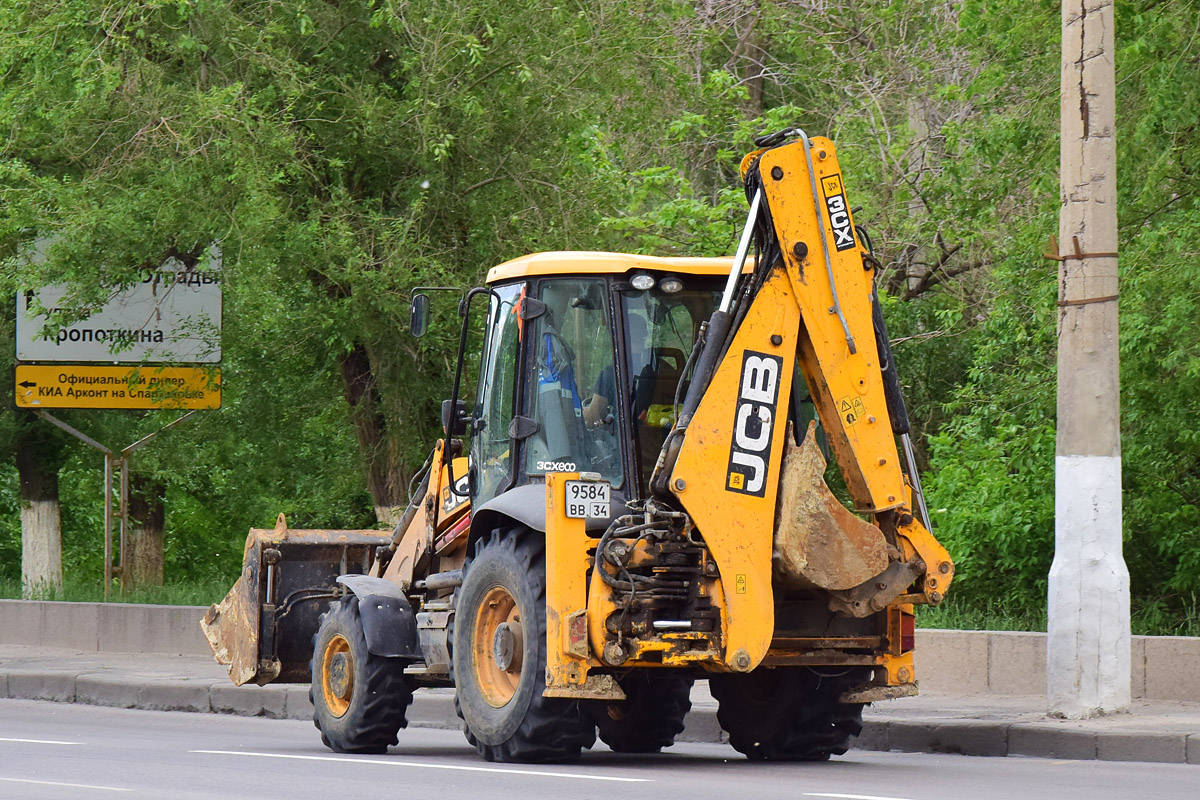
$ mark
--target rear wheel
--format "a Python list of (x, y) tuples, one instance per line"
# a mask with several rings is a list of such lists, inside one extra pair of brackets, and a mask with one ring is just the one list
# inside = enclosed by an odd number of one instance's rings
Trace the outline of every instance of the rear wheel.
[(581, 748), (590, 747), (596, 738), (593, 724), (584, 716), (577, 701), (544, 697), (546, 648), (544, 539), (541, 534), (522, 528), (493, 533), (487, 541), (479, 543), (474, 557), (465, 566), (465, 576), (457, 604), (453, 655), (457, 711), (464, 721), (464, 733), (487, 761), (522, 762), (570, 761), (578, 758)]
[(837, 702), (840, 694), (851, 685), (865, 680), (858, 670), (834, 677), (825, 676), (807, 667), (781, 667), (776, 669), (760, 668), (750, 673), (712, 675), (709, 689), (718, 702), (718, 723), (728, 733), (731, 746), (752, 760), (824, 760), (847, 751), (850, 739), (862, 730), (862, 704), (846, 704)]
[(615, 752), (630, 753), (655, 753), (673, 744), (676, 736), (684, 730), (684, 719), (691, 707), (690, 694), (693, 679), (654, 675), (655, 670), (639, 669), (628, 673), (617, 680), (626, 695), (626, 700), (610, 703), (599, 701), (588, 705), (588, 712), (598, 728), (599, 738)]
[(320, 626), (313, 639), (312, 682), (309, 695), (314, 707), (314, 724), (321, 731), (323, 743), (336, 753), (384, 753), (388, 746), (396, 744), (398, 730), (406, 726), (405, 712), (413, 698), (411, 685), (404, 674), (405, 661), (377, 656), (368, 651), (360, 617), (357, 597), (351, 596), (334, 603), (321, 617)]

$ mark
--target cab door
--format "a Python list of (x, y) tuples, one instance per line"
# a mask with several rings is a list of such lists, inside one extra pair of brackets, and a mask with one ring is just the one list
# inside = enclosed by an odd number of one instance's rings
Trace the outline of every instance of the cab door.
[(510, 428), (518, 410), (519, 377), (522, 370), (521, 343), (523, 322), (520, 318), (520, 300), (524, 295), (525, 283), (495, 287), (491, 295), (486, 337), (482, 355), (476, 393), (475, 427), (471, 448), (471, 494), (473, 507), (478, 508), (513, 485), (516, 441), (510, 435)]
[(622, 451), (624, 416), (620, 411), (618, 386), (624, 384), (623, 377), (616, 374), (613, 324), (608, 283), (604, 278), (567, 277), (541, 279), (536, 286), (539, 313), (533, 321), (533, 335), (529, 345), (532, 356), (526, 414), (533, 423), (533, 433), (525, 439), (524, 473), (534, 480), (551, 472), (595, 472), (618, 490), (624, 483), (624, 461)]

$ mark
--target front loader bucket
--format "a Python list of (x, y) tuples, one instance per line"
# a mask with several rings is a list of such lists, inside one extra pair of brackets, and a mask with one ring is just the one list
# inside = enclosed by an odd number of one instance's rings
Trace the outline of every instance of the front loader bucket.
[(312, 640), (325, 607), (342, 589), (334, 581), (339, 575), (367, 573), (376, 547), (390, 542), (393, 533), (383, 530), (288, 530), (282, 513), (274, 530), (251, 529), (246, 542), (241, 576), (221, 603), (212, 605), (200, 624), (218, 662), (227, 666), (233, 684), (302, 683), (309, 682)]

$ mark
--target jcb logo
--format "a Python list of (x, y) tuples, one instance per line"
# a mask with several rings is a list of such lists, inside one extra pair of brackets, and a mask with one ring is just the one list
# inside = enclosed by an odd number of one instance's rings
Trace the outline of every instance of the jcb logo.
[(744, 354), (740, 386), (736, 408), (726, 486), (726, 490), (763, 497), (768, 475), (768, 459), (772, 438), (780, 378), (783, 362), (779, 357), (747, 350)]
[(822, 179), (822, 186), (824, 193), (831, 226), (834, 234), (834, 242), (837, 252), (852, 248), (856, 245), (853, 229), (840, 175), (832, 175)]
[(460, 475), (455, 482), (455, 491), (452, 492), (449, 487), (442, 488), (442, 509), (443, 513), (447, 513), (466, 501), (469, 490), (469, 475)]

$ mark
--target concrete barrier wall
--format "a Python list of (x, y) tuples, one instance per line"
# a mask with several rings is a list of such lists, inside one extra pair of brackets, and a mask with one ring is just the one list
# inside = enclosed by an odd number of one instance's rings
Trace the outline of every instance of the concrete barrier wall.
[[(207, 607), (20, 601), (0, 599), (0, 645), (26, 645), (98, 652), (212, 655), (198, 625)], [(1046, 682), (1046, 635), (1042, 633), (934, 630), (917, 630), (916, 673), (923, 691), (956, 694), (996, 694), (1019, 695), (1044, 694)], [(1134, 698), (1195, 701), (1200, 695), (1200, 637), (1132, 637), (1132, 693)]]
[(0, 600), (0, 645), (22, 645), (69, 649), (87, 652), (105, 652), (212, 655), (198, 623), (208, 607)]
[[(998, 694), (1017, 695), (1044, 694), (1046, 684), (1046, 633), (934, 630), (917, 630), (915, 666), (919, 685), (927, 691), (961, 694)], [(1176, 637), (1133, 636), (1131, 644), (1131, 692), (1134, 699), (1195, 701), (1200, 695), (1200, 637)]]

